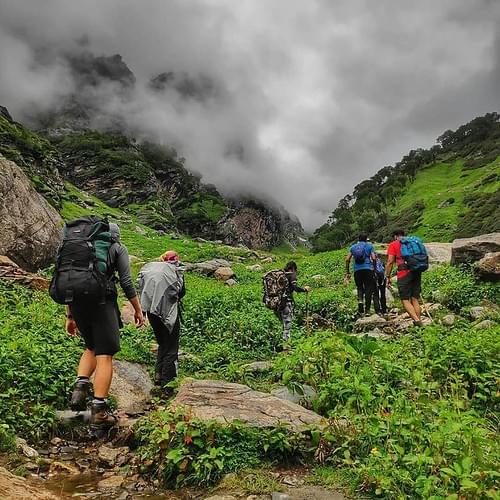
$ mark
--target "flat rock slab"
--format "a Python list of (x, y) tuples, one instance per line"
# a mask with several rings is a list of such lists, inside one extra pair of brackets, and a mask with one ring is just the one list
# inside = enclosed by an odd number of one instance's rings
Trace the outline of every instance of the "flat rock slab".
[(151, 379), (145, 367), (137, 363), (119, 360), (113, 360), (113, 366), (114, 370), (112, 384), (110, 390), (110, 394), (116, 398), (119, 411), (129, 414), (133, 414), (142, 413), (147, 406), (150, 400), (150, 393), (153, 387)]
[(323, 421), (321, 416), (294, 403), (281, 399), (270, 394), (252, 390), (248, 386), (220, 381), (187, 379), (182, 385), (176, 397), (172, 403), (172, 408), (179, 406), (185, 406), (190, 408), (194, 417), (204, 420), (216, 420), (223, 423), (239, 420), (250, 426), (259, 427), (274, 427), (285, 424), (291, 431), (298, 432), (308, 425), (312, 424), (321, 425)]

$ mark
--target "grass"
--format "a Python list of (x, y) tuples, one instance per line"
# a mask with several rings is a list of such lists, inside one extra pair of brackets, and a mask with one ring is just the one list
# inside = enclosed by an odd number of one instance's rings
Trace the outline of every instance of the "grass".
[[(500, 166), (500, 156), (496, 160), (483, 167), (471, 170), (464, 170), (462, 159), (453, 163), (438, 163), (419, 171), (414, 182), (409, 185), (405, 192), (397, 201), (397, 205), (393, 207), (394, 213), (399, 213), (413, 206), (420, 201), (424, 203), (424, 207), (419, 226), (415, 234), (429, 241), (451, 241), (459, 229), (460, 215), (468, 210), (463, 198), (472, 193), (494, 193), (500, 189), (500, 178), (491, 175), (495, 174)], [(439, 209), (439, 205), (453, 197), (454, 203)], [(482, 185), (481, 180), (490, 177), (489, 181)]]

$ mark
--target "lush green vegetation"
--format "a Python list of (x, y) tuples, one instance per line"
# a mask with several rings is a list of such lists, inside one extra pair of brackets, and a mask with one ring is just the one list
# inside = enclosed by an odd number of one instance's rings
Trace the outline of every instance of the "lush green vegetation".
[[(300, 390), (302, 383), (312, 385), (319, 394), (313, 408), (329, 419), (326, 427), (293, 435), (283, 428), (256, 432), (238, 423), (227, 426), (192, 419), (188, 414), (157, 410), (141, 421), (137, 429), (137, 452), (143, 460), (143, 472), (170, 486), (212, 484), (228, 473), (298, 462), (317, 465), (309, 481), (327, 485), (345, 484), (350, 490), (387, 498), (494, 498), (499, 458), (495, 432), (499, 424), (498, 312), (489, 315), (498, 326), (478, 331), (467, 319), (460, 319), (452, 329), (437, 326), (446, 309), (435, 313), (436, 325), (385, 342), (349, 336), (356, 304), (352, 285), (342, 286), (344, 250), (309, 255), (304, 252), (292, 255), (284, 249), (272, 254), (158, 235), (155, 230), (140, 225), (137, 216), (108, 206), (68, 184), (62, 206), (62, 216), (70, 218), (89, 213), (106, 214), (121, 225), (123, 241), (129, 249), (135, 274), (143, 263), (172, 248), (188, 263), (218, 257), (230, 259), (239, 284), (232, 287), (194, 273), (187, 273), (181, 348), (191, 354), (181, 362), (181, 377), (215, 378), (245, 383), (264, 392), (281, 383)], [(35, 440), (48, 436), (55, 427), (54, 409), (65, 408), (82, 344), (64, 334), (64, 311), (45, 294), (2, 284), (0, 290), (0, 448), (11, 446), (14, 433)], [(314, 286), (308, 301), (304, 294), (297, 294), (292, 349), (288, 355), (275, 355), (281, 334), (280, 322), (261, 304), (261, 273), (247, 269), (265, 256), (272, 256), (275, 262), (263, 264), (263, 271), (281, 266), (292, 257), (298, 262), (300, 283)], [(500, 303), (499, 284), (480, 284), (469, 270), (438, 266), (423, 275), (424, 296), (467, 318), (469, 308), (482, 302)], [(153, 334), (148, 328), (139, 330), (130, 325), (123, 330), (121, 358), (141, 362), (153, 369)], [(242, 367), (247, 361), (276, 358), (272, 372), (256, 375), (250, 374)], [(335, 330), (309, 332), (305, 319), (315, 313), (335, 323)]]
[(456, 237), (472, 236), (482, 232), (500, 231), (500, 212), (499, 203), (500, 181), (498, 174), (500, 163), (500, 114), (490, 113), (483, 117), (479, 117), (453, 131), (447, 131), (437, 139), (439, 144), (428, 150), (413, 150), (394, 166), (385, 166), (369, 179), (357, 185), (352, 193), (341, 200), (328, 221), (314, 233), (312, 240), (316, 252), (344, 246), (356, 239), (359, 232), (367, 232), (374, 241), (388, 241), (393, 229), (401, 227), (430, 241), (449, 241)]
[(0, 153), (23, 169), (32, 181), (35, 188), (55, 206), (60, 208), (62, 185), (57, 168), (61, 162), (59, 153), (46, 139), (15, 122), (0, 113)]

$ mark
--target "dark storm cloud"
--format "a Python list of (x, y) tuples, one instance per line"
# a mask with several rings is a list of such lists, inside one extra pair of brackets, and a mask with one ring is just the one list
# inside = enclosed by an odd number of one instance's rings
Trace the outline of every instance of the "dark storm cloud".
[[(351, 191), (354, 185), (387, 164), (395, 162), (411, 148), (430, 146), (439, 133), (499, 107), (500, 2), (484, 0), (403, 1), (399, 0), (292, 1), (280, 0), (145, 0), (83, 0), (75, 3), (62, 0), (0, 0), (0, 102), (19, 118), (27, 119), (34, 110), (50, 109), (78, 87), (67, 57), (87, 51), (98, 56), (119, 53), (136, 76), (136, 84), (125, 100), (112, 82), (104, 81), (88, 90), (101, 110), (118, 117), (139, 134), (177, 147), (193, 169), (228, 193), (252, 191), (275, 199), (300, 218), (308, 229), (323, 223), (341, 196)], [(159, 92), (151, 89), (150, 78), (173, 71), (177, 83)]]

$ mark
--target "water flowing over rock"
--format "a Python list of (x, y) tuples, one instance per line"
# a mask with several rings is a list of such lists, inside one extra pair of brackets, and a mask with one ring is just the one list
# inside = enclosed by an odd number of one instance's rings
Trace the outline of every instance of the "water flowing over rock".
[(308, 425), (313, 424), (321, 425), (323, 419), (319, 415), (296, 404), (278, 398), (270, 394), (252, 390), (248, 386), (220, 381), (187, 379), (181, 386), (176, 398), (172, 403), (172, 407), (185, 406), (190, 408), (194, 417), (203, 420), (214, 419), (223, 423), (239, 420), (251, 426), (258, 427), (274, 427), (285, 424), (291, 431), (299, 431)]
[(53, 261), (62, 236), (62, 220), (59, 215), (40, 194), (36, 192), (27, 176), (15, 163), (0, 156), (0, 255), (6, 255), (23, 268), (32, 270), (47, 266)]
[(500, 252), (500, 233), (491, 233), (469, 238), (462, 238), (454, 240), (452, 244), (452, 253), (451, 264), (455, 265), (464, 264), (469, 264), (481, 260), (487, 253), (494, 252)]

